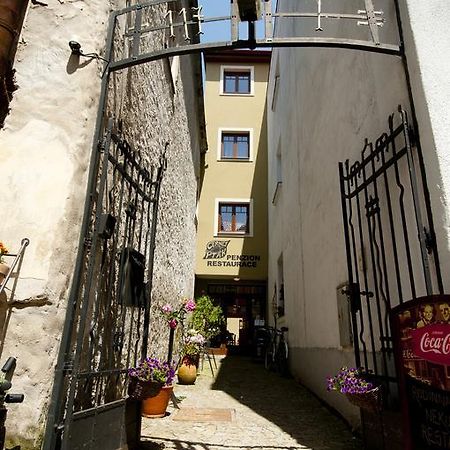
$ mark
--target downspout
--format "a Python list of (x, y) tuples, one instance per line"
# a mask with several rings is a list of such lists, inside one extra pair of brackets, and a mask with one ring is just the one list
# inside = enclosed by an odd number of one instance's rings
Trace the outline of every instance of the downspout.
[(19, 36), (27, 7), (28, 0), (0, 0), (0, 127), (2, 127), (9, 110), (9, 103), (12, 97), (12, 93), (15, 89), (13, 77), (14, 73), (13, 68), (13, 62)]

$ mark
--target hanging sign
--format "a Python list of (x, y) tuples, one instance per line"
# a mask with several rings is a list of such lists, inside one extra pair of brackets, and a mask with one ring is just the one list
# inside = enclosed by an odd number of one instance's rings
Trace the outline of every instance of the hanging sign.
[(391, 320), (400, 386), (402, 397), (405, 437), (405, 450), (443, 450), (450, 449), (450, 295), (433, 295), (406, 302), (393, 309), (391, 313)]

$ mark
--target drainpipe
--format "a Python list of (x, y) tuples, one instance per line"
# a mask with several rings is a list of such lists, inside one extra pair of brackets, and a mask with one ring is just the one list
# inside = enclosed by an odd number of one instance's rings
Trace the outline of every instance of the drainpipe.
[(12, 93), (15, 89), (13, 78), (13, 62), (19, 36), (27, 7), (28, 0), (0, 0), (0, 126), (2, 126), (9, 109), (9, 103), (12, 97)]

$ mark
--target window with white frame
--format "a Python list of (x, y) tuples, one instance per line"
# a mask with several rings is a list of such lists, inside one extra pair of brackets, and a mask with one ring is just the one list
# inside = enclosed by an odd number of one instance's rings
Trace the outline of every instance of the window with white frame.
[(253, 161), (253, 145), (252, 141), (253, 137), (253, 129), (226, 129), (220, 128), (218, 131), (218, 146), (217, 159), (224, 161)]
[(244, 159), (248, 160), (250, 156), (250, 132), (223, 132), (221, 140), (221, 159)]
[(247, 66), (221, 66), (220, 94), (227, 95), (253, 95), (254, 91), (254, 68)]
[(252, 222), (251, 218), (252, 212), (252, 204), (251, 200), (240, 200), (218, 199), (216, 205), (217, 226), (216, 235), (226, 234), (247, 235), (251, 235), (251, 226)]

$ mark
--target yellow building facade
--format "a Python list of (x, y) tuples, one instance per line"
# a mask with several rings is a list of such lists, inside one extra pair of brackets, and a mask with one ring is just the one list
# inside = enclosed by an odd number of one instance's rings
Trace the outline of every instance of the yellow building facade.
[(205, 169), (198, 207), (198, 225), (196, 267), (196, 295), (207, 294), (214, 298), (217, 304), (221, 304), (227, 318), (227, 328), (235, 344), (244, 347), (251, 346), (256, 327), (264, 323), (267, 300), (266, 284), (268, 255), (267, 250), (268, 229), (266, 96), (270, 57), (270, 51), (245, 51), (241, 50), (210, 54), (205, 56), (206, 79), (205, 84), (205, 110), (207, 126), (208, 150), (205, 156)]

